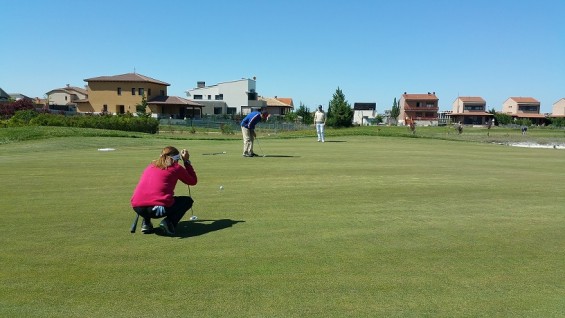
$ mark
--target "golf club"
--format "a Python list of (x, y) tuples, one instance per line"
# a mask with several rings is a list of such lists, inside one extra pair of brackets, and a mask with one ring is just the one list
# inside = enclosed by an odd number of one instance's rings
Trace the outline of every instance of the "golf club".
[[(193, 206), (191, 206), (191, 216), (189, 220), (192, 221), (194, 221), (198, 219), (198, 217), (194, 215)], [(189, 196), (192, 197), (191, 194), (190, 186), (188, 185), (187, 185), (189, 192)]]
[(262, 153), (261, 157), (266, 157), (266, 155), (263, 150), (259, 142), (259, 140), (256, 136), (254, 140), (256, 141), (259, 148)]
[(137, 212), (133, 223), (132, 224), (130, 232), (133, 233), (135, 233), (136, 230), (139, 217), (139, 213), (138, 215)]
[(217, 155), (226, 154), (226, 151), (224, 151), (222, 152), (207, 153), (203, 153), (203, 155)]

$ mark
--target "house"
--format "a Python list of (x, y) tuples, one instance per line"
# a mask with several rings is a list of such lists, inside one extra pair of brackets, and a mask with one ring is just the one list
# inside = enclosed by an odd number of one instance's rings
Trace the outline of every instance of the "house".
[(400, 111), (398, 123), (401, 125), (409, 125), (412, 121), (418, 126), (438, 126), (438, 115), (439, 105), (438, 107), (439, 100), (435, 94), (436, 92), (424, 94), (408, 94), (404, 92), (400, 99), (399, 103)]
[(70, 84), (66, 84), (66, 86), (62, 88), (57, 88), (50, 91), (46, 93), (50, 104), (55, 105), (62, 105), (73, 104), (77, 100), (86, 99), (88, 95), (87, 89), (73, 86), (70, 86)]
[(197, 87), (186, 91), (187, 98), (205, 106), (202, 113), (206, 115), (217, 114), (228, 114), (233, 115), (238, 114), (245, 115), (249, 113), (252, 108), (257, 108), (262, 106), (262, 102), (258, 101), (258, 95), (256, 91), (256, 77), (249, 79), (243, 78), (239, 80), (229, 81), (207, 86), (205, 81), (197, 81)]
[(503, 103), (502, 108), (502, 113), (512, 116), (514, 120), (521, 119), (526, 119), (530, 120), (534, 124), (545, 124), (545, 115), (540, 113), (540, 102), (532, 97), (510, 97)]
[(11, 99), (10, 95), (7, 93), (1, 88), (0, 89), (0, 103), (6, 103), (10, 101)]
[(353, 116), (353, 125), (370, 125), (371, 121), (375, 119), (377, 114), (376, 111), (376, 103), (362, 103), (358, 102), (354, 103), (353, 110), (354, 111)]
[(557, 118), (558, 117), (565, 117), (565, 98), (561, 98), (561, 99), (554, 103), (553, 105), (551, 117)]
[(199, 104), (180, 97), (171, 97), (167, 95), (167, 88), (170, 84), (136, 73), (128, 73), (120, 75), (94, 77), (83, 80), (88, 83), (87, 88), (87, 99), (76, 100), (77, 111), (81, 113), (107, 113), (114, 114), (137, 113), (137, 106), (142, 103), (144, 97), (147, 103), (147, 107), (144, 111), (152, 113), (152, 116), (160, 118), (179, 118), (183, 119), (189, 116), (200, 117), (203, 106)]
[(33, 99), (23, 94), (19, 93), (11, 93), (13, 94), (9, 94), (11, 99), (15, 101), (22, 100), (24, 100), (32, 102), (33, 100)]
[[(272, 97), (265, 97), (259, 96), (257, 101), (262, 102), (263, 106), (267, 107), (267, 112), (268, 110), (269, 115), (282, 116), (292, 111), (294, 107), (292, 98), (279, 98), (278, 96)], [(244, 109), (244, 112), (249, 112)]]
[(495, 116), (487, 112), (486, 105), (486, 101), (481, 97), (474, 97), (468, 96), (466, 97), (457, 97), (452, 105), (452, 111), (450, 115), (451, 122), (457, 123), (459, 122), (466, 125), (487, 125), (491, 119)]

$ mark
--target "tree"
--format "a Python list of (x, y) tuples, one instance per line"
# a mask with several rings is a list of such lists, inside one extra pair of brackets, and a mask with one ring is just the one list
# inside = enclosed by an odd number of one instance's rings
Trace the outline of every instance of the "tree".
[(312, 124), (313, 122), (313, 115), (310, 111), (308, 107), (307, 107), (301, 102), (299, 107), (296, 111), (297, 116), (303, 117), (302, 118), (302, 123), (308, 125)]
[(147, 101), (144, 93), (142, 96), (142, 99), (140, 103), (136, 104), (136, 112), (138, 116), (139, 117), (150, 117), (150, 114), (146, 113), (147, 105)]
[(8, 119), (12, 117), (17, 112), (23, 110), (34, 110), (35, 106), (32, 101), (25, 99), (21, 99), (16, 101), (5, 103), (0, 104), (0, 119)]
[(497, 125), (507, 125), (512, 123), (512, 116), (502, 113), (495, 113), (494, 117)]
[(397, 120), (399, 115), (400, 115), (400, 107), (397, 101), (396, 97), (395, 96), (394, 101), (391, 109), (390, 118), (393, 119), (394, 119), (394, 124), (397, 124)]
[(329, 104), (328, 110), (328, 114), (327, 125), (335, 128), (346, 127), (351, 127), (353, 122), (353, 111), (351, 108), (350, 104), (346, 101), (345, 96), (340, 88), (338, 87), (335, 92), (332, 99)]

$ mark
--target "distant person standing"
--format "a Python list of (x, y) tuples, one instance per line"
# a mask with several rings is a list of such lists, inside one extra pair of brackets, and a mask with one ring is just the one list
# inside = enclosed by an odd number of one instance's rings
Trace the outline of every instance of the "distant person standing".
[(522, 126), (521, 130), (522, 134), (522, 135), (526, 135), (528, 129), (527, 126)]
[(314, 115), (314, 121), (316, 129), (317, 135), (317, 141), (320, 142), (325, 142), (325, 132), (324, 134), (325, 129), (326, 117), (327, 117), (324, 111), (323, 110), (322, 105), (319, 105), (317, 110)]
[(458, 132), (458, 134), (462, 134), (463, 130), (463, 124), (460, 122), (458, 122), (456, 126), (456, 128)]
[(259, 155), (254, 153), (253, 148), (254, 141), (256, 137), (255, 127), (262, 119), (264, 120), (268, 117), (268, 113), (266, 107), (264, 107), (259, 110), (255, 110), (250, 113), (243, 119), (241, 123), (241, 127), (243, 139), (243, 157), (254, 157)]

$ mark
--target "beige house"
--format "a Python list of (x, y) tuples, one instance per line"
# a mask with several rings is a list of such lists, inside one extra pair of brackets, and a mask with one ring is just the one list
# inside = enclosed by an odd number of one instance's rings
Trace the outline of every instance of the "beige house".
[(187, 116), (200, 117), (202, 105), (190, 101), (179, 97), (169, 97), (167, 94), (167, 88), (170, 84), (136, 73), (127, 73), (125, 74), (110, 76), (103, 76), (85, 79), (88, 84), (87, 97), (88, 98), (76, 101), (77, 111), (81, 113), (105, 113), (114, 114), (137, 113), (136, 106), (142, 102), (143, 96), (145, 96), (148, 106), (145, 111), (151, 113), (154, 117), (179, 118), (184, 118)]
[(65, 87), (61, 88), (57, 88), (50, 91), (46, 93), (50, 105), (65, 105), (74, 104), (78, 100), (86, 99), (88, 94), (87, 89), (71, 86), (68, 83)]
[(438, 120), (439, 100), (435, 94), (436, 92), (424, 94), (408, 94), (404, 92), (399, 101), (399, 106), (400, 110), (398, 123), (401, 125), (408, 125), (412, 122), (419, 126), (438, 126)]
[(493, 114), (488, 113), (486, 107), (486, 101), (481, 97), (462, 96), (456, 98), (452, 105), (452, 111), (450, 115), (451, 121), (454, 123), (461, 123), (467, 125), (486, 125), (490, 120), (493, 116)]
[(554, 103), (553, 105), (551, 117), (565, 117), (565, 98), (561, 98), (561, 99)]
[[(266, 106), (268, 111), (269, 115), (282, 116), (292, 111), (294, 107), (292, 98), (280, 98), (276, 96), (272, 98), (268, 97), (259, 96), (257, 100), (261, 103), (262, 106)], [(243, 111), (246, 112), (245, 107), (242, 107)]]
[(511, 116), (515, 119), (528, 119), (534, 124), (543, 124), (545, 121), (545, 115), (540, 113), (540, 102), (532, 97), (510, 97), (503, 103), (502, 112), (503, 113)]

